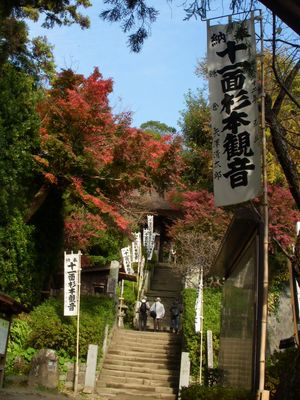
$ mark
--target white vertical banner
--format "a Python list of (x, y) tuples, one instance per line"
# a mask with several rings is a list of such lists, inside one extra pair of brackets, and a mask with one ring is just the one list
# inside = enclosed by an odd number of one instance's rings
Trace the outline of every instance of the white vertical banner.
[(158, 234), (157, 233), (153, 233), (150, 238), (149, 243), (147, 250), (147, 260), (151, 260), (152, 258), (155, 245), (155, 239)]
[(130, 246), (128, 246), (126, 247), (121, 249), (122, 258), (123, 262), (123, 264), (126, 274), (133, 274), (134, 272), (132, 266), (131, 257), (131, 253)]
[(135, 238), (135, 239), (132, 243), (132, 262), (138, 262), (140, 261), (141, 251), (141, 236), (140, 232), (138, 232), (133, 234)]
[(197, 297), (195, 305), (195, 332), (198, 333), (202, 332), (203, 314), (203, 271), (201, 268), (200, 277), (197, 293)]
[(149, 241), (150, 232), (149, 231), (147, 228), (144, 228), (143, 231), (143, 245), (146, 249), (147, 248)]
[(154, 228), (154, 216), (152, 215), (147, 215), (147, 221), (148, 229), (151, 235), (153, 234)]
[(79, 291), (79, 287), (81, 267), (81, 252), (68, 254), (64, 251), (64, 316), (78, 316)]
[(215, 206), (223, 206), (245, 202), (259, 195), (261, 191), (261, 139), (258, 132), (257, 80), (256, 75), (256, 48), (254, 22), (253, 19), (221, 25), (207, 26), (207, 42), (209, 89), (213, 142), (213, 177)]

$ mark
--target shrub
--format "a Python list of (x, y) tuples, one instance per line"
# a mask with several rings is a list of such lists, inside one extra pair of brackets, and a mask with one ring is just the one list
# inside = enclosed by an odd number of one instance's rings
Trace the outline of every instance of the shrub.
[(182, 389), (180, 393), (181, 397), (181, 400), (242, 400), (255, 400), (255, 395), (248, 391), (241, 389), (230, 388), (226, 388), (218, 386), (208, 387), (196, 384)]
[[(203, 345), (203, 355), (204, 375), (207, 381), (209, 379), (206, 364), (206, 334), (207, 330), (212, 330), (213, 334), (213, 340), (214, 362), (217, 366), (217, 356), (219, 348), (220, 321), (221, 305), (221, 290), (217, 288), (204, 288), (203, 314), (204, 314)], [(197, 296), (197, 293), (196, 289), (184, 289), (183, 294), (184, 309), (183, 328), (183, 332), (186, 350), (189, 352), (191, 363), (191, 373), (194, 377), (199, 375), (200, 342), (200, 335), (195, 333), (195, 304)]]
[[(8, 372), (18, 372), (14, 366), (15, 360), (20, 359), (27, 366), (36, 351), (42, 348), (50, 348), (56, 351), (60, 358), (65, 361), (70, 360), (76, 356), (76, 334), (77, 318), (71, 317), (65, 317), (63, 314), (63, 300), (51, 298), (38, 306), (28, 315), (19, 317), (13, 321), (8, 349)], [(79, 356), (82, 360), (86, 359), (89, 344), (98, 344), (101, 350), (106, 325), (112, 326), (115, 319), (115, 307), (114, 300), (104, 296), (82, 296), (80, 310), (80, 327)]]
[(137, 286), (136, 282), (126, 281), (124, 281), (124, 294), (123, 292), (124, 301), (127, 307), (128, 307), (125, 314), (124, 321), (125, 326), (130, 327), (134, 326), (133, 325), (133, 321), (135, 316), (135, 305), (137, 298)]
[(5, 370), (6, 374), (14, 374), (12, 373), (24, 374), (28, 373), (29, 365), (33, 356), (37, 351), (31, 347), (27, 347), (27, 342), (31, 329), (28, 317), (26, 314), (21, 314), (18, 319), (15, 320), (11, 326), (10, 331), (9, 343), (7, 351), (6, 365)]

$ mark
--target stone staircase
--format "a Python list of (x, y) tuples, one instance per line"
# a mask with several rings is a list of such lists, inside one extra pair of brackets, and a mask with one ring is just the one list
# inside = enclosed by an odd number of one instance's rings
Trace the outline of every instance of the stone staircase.
[(153, 332), (153, 325), (152, 318), (148, 316), (147, 331), (142, 332), (133, 330), (121, 329), (116, 329), (111, 342), (99, 377), (97, 381), (96, 390), (101, 399), (108, 400), (116, 397), (120, 400), (155, 400), (159, 399), (170, 400), (177, 400), (179, 381), (181, 349), (181, 335), (170, 334), (170, 314), (169, 310), (173, 301), (180, 297), (181, 281), (174, 273), (171, 266), (167, 264), (161, 264), (155, 269), (151, 284), (151, 290), (146, 293), (149, 303), (152, 304), (156, 297), (160, 297), (165, 307), (166, 314), (162, 324), (162, 332)]
[[(153, 277), (151, 283), (150, 290), (146, 293), (147, 299), (151, 306), (154, 301), (156, 297), (160, 297), (163, 304), (165, 308), (166, 313), (164, 318), (161, 324), (162, 330), (166, 331), (170, 331), (170, 323), (171, 319), (170, 310), (172, 304), (175, 299), (179, 299), (182, 286), (181, 279), (179, 275), (174, 272), (172, 264), (161, 263), (155, 268)], [(147, 325), (149, 329), (153, 329), (153, 322), (151, 317), (148, 317)]]
[(116, 329), (102, 368), (100, 375), (97, 381), (96, 390), (101, 399), (107, 399), (118, 398), (119, 400), (132, 399), (140, 400), (144, 398), (148, 400), (160, 399), (169, 400), (176, 400), (177, 396), (179, 378), (181, 347), (181, 336), (166, 332), (142, 332), (124, 329)]

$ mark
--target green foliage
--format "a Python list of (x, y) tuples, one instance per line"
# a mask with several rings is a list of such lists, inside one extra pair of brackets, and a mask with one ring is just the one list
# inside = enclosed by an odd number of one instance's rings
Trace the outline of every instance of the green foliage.
[(21, 216), (19, 214), (11, 218), (10, 222), (4, 226), (0, 226), (0, 290), (10, 295), (23, 304), (29, 306), (37, 300), (41, 288), (39, 279), (37, 279), (37, 274), (35, 261), (36, 255), (33, 238), (33, 228), (25, 224)]
[(1, 225), (5, 224), (16, 208), (20, 210), (25, 210), (30, 192), (30, 187), (33, 176), (34, 164), (32, 156), (38, 149), (38, 137), (39, 119), (36, 112), (36, 104), (38, 96), (33, 85), (33, 80), (21, 72), (16, 70), (13, 66), (6, 64), (0, 70), (0, 146), (1, 150), (0, 157), (0, 220)]
[(124, 281), (124, 294), (123, 292), (124, 301), (127, 307), (126, 313), (124, 318), (124, 322), (125, 326), (132, 327), (133, 325), (133, 321), (135, 314), (135, 303), (137, 299), (137, 286), (136, 282), (126, 281)]
[(283, 351), (275, 351), (272, 356), (268, 360), (266, 372), (266, 389), (270, 391), (271, 399), (272, 399), (276, 392), (281, 382), (285, 381), (285, 375), (291, 370), (294, 363), (297, 352), (296, 348), (290, 348)]
[(185, 95), (186, 108), (181, 113), (181, 118), (179, 122), (183, 135), (186, 146), (186, 149), (183, 155), (185, 160), (186, 166), (184, 177), (187, 184), (195, 189), (203, 189), (203, 188), (211, 190), (212, 186), (211, 140), (210, 117), (209, 105), (201, 90), (198, 90), (195, 94), (190, 91)]
[(268, 307), (270, 312), (277, 313), (279, 306), (280, 296), (282, 292), (289, 282), (289, 278), (287, 264), (286, 256), (279, 252), (274, 252), (273, 254), (269, 254), (270, 276), (270, 281), (268, 295)]
[(195, 384), (186, 388), (182, 388), (181, 392), (181, 400), (242, 400), (254, 400), (255, 396), (254, 394), (242, 389), (227, 388), (215, 386), (209, 387), (198, 385)]
[(152, 134), (158, 135), (158, 137), (165, 135), (171, 135), (176, 133), (176, 129), (173, 127), (171, 127), (166, 124), (159, 121), (155, 121), (151, 120), (141, 124), (140, 128), (149, 133), (154, 133)]
[[(200, 335), (195, 333), (195, 304), (197, 296), (197, 291), (194, 289), (184, 289), (183, 294), (184, 311), (183, 322), (183, 331), (185, 346), (190, 355), (191, 365), (191, 374), (194, 376), (198, 376), (199, 372), (200, 343)], [(221, 303), (221, 293), (220, 289), (214, 288), (204, 288), (203, 310), (204, 318), (204, 326), (203, 355), (204, 375), (207, 375), (206, 360), (206, 341), (205, 339), (207, 330), (212, 330), (213, 334), (213, 346), (215, 362), (216, 363), (219, 346), (220, 323)]]
[[(56, 351), (60, 358), (59, 362), (62, 366), (66, 361), (74, 358), (76, 354), (76, 329), (77, 319), (73, 317), (63, 317), (63, 300), (53, 298), (46, 301), (34, 309), (31, 313), (26, 316), (21, 316), (13, 321), (10, 340), (8, 348), (9, 372), (16, 372), (15, 370), (18, 365), (15, 360), (22, 359), (22, 364), (28, 367), (28, 363), (36, 351), (42, 348), (50, 348)], [(101, 349), (104, 337), (105, 326), (108, 324), (111, 328), (115, 319), (115, 305), (114, 300), (104, 296), (82, 296), (80, 310), (80, 332), (79, 355), (82, 360), (86, 359), (89, 344), (98, 344)]]
[(36, 351), (36, 350), (31, 347), (27, 347), (27, 340), (31, 330), (31, 328), (26, 314), (18, 316), (20, 317), (14, 320), (10, 330), (9, 344), (8, 346), (6, 364), (6, 369), (5, 367), (6, 374), (21, 373), (28, 373), (29, 364)]

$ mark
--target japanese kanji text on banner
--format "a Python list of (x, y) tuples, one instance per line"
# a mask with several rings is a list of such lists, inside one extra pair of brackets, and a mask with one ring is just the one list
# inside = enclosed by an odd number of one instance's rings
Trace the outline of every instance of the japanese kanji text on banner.
[(227, 25), (208, 26), (208, 61), (209, 89), (213, 139), (213, 165), (215, 206), (223, 206), (245, 202), (259, 195), (261, 190), (261, 140), (258, 133), (258, 117), (256, 67), (256, 54), (255, 33), (253, 19), (240, 22), (234, 22)]
[(75, 253), (67, 254), (65, 251), (64, 258), (64, 316), (74, 316), (78, 315), (78, 305), (79, 287), (79, 283), (81, 268), (81, 253)]

